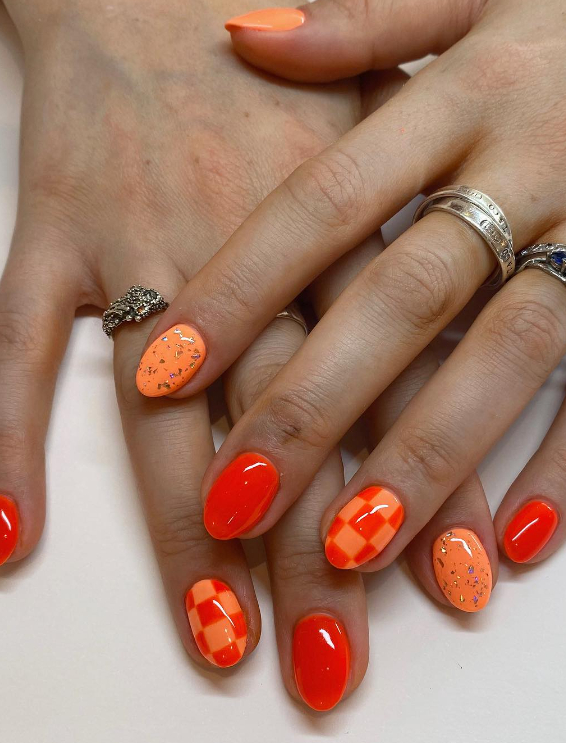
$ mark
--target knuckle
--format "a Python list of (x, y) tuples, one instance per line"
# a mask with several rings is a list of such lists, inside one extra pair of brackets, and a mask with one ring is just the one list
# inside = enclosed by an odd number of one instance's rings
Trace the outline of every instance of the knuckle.
[(19, 424), (18, 418), (8, 421), (3, 421), (0, 425), (0, 465), (3, 477), (5, 482), (10, 482), (16, 489), (29, 475), (29, 452), (27, 439), (24, 426)]
[(352, 156), (345, 152), (335, 149), (331, 152), (327, 152), (307, 161), (297, 169), (296, 176), (285, 181), (285, 186), (294, 200), (304, 210), (304, 204), (309, 205), (308, 220), (319, 220), (325, 227), (338, 228), (348, 227), (356, 222), (364, 203), (364, 180), (361, 167)]
[(395, 441), (395, 454), (401, 461), (405, 469), (411, 473), (411, 477), (419, 476), (425, 483), (443, 485), (452, 482), (459, 469), (456, 458), (452, 452), (452, 447), (449, 442), (449, 430), (443, 431), (428, 426), (426, 430), (415, 427), (407, 427), (401, 430)]
[(562, 354), (566, 339), (562, 324), (555, 310), (547, 303), (536, 297), (525, 296), (514, 300), (500, 303), (488, 314), (486, 327), (490, 356), (507, 369), (514, 376), (521, 381), (531, 383), (536, 389), (543, 383), (552, 370)]
[(284, 551), (278, 554), (276, 560), (270, 561), (270, 572), (273, 580), (280, 583), (298, 584), (319, 590), (322, 581), (328, 581), (329, 573), (329, 566), (324, 555), (319, 538), (316, 543), (314, 539), (311, 544), (303, 543), (300, 549), (296, 548), (292, 551)]
[(166, 511), (151, 514), (149, 520), (149, 527), (152, 540), (159, 556), (166, 557), (184, 554), (189, 556), (193, 553), (198, 556), (206, 547), (208, 537), (203, 525), (200, 509), (194, 509), (194, 502), (200, 503), (198, 493), (194, 490), (190, 492), (184, 492), (168, 503)]
[(550, 447), (549, 451), (544, 453), (544, 470), (547, 475), (553, 478), (557, 479), (558, 483), (563, 484), (566, 480), (566, 441), (564, 444)]
[(38, 365), (52, 363), (51, 359), (45, 357), (45, 337), (44, 328), (39, 315), (27, 312), (25, 306), (14, 308), (0, 305), (0, 346), (2, 350), (2, 361), (4, 365), (8, 362), (12, 365), (16, 365), (21, 370), (23, 365), (37, 369)]
[(262, 413), (263, 424), (275, 446), (283, 446), (289, 443), (294, 442), (307, 448), (325, 448), (331, 439), (333, 426), (328, 411), (328, 405), (322, 394), (311, 389), (296, 387), (281, 392), (269, 399)]
[(264, 266), (260, 256), (254, 255), (254, 261), (244, 261), (232, 262), (218, 267), (214, 273), (213, 283), (209, 282), (203, 288), (203, 294), (206, 298), (206, 306), (202, 311), (202, 319), (213, 319), (218, 322), (224, 322), (228, 319), (238, 325), (246, 323), (248, 319), (257, 316), (257, 306), (261, 301), (262, 275)]

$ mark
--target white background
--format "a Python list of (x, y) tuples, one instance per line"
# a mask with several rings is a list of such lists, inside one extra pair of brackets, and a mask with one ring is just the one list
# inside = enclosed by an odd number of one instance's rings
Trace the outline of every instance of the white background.
[[(0, 572), (0, 742), (5, 743), (151, 743), (268, 741), (272, 743), (330, 738), (368, 743), (434, 743), (447, 739), (459, 743), (565, 743), (566, 548), (539, 567), (518, 569), (502, 564), (499, 581), (487, 611), (473, 617), (438, 608), (416, 585), (401, 562), (367, 580), (372, 641), (370, 666), (364, 683), (355, 695), (326, 717), (310, 712), (287, 697), (279, 676), (268, 581), (260, 550), (252, 549), (253, 574), (264, 619), (263, 637), (257, 651), (242, 667), (223, 676), (197, 670), (184, 655), (168, 613), (130, 471), (114, 396), (111, 365), (111, 344), (103, 337), (98, 319), (79, 318), (59, 381), (48, 445), (49, 516), (44, 539), (32, 557)], [(6, 258), (16, 210), (19, 109), (24, 63), (12, 28), (0, 21), (0, 258)], [(541, 439), (563, 396), (566, 367), (561, 367), (480, 469), (492, 509)], [(357, 462), (347, 453), (349, 475)]]

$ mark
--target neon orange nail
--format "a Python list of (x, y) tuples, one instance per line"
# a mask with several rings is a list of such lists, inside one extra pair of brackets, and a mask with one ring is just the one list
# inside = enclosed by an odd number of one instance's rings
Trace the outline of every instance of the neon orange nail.
[(394, 537), (404, 520), (404, 509), (398, 498), (390, 491), (378, 486), (372, 486), (362, 491), (344, 506), (334, 520), (328, 532), (325, 544), (326, 557), (333, 566), (343, 569), (354, 568), (377, 556)]
[(302, 25), (306, 19), (305, 14), (300, 10), (293, 8), (271, 8), (252, 12), (232, 18), (225, 23), (226, 30), (233, 31), (240, 29), (247, 29), (263, 31), (287, 31), (292, 30)]
[(160, 336), (145, 352), (138, 367), (136, 378), (136, 384), (140, 392), (147, 397), (158, 397), (170, 394), (185, 385), (197, 372), (206, 358), (206, 347), (200, 334), (191, 326), (180, 324), (172, 327)]
[(433, 565), (437, 581), (446, 598), (457, 608), (465, 612), (475, 612), (485, 607), (489, 600), (492, 587), (492, 574), (490, 562), (486, 552), (477, 535), (469, 529), (457, 528), (440, 535), (434, 543), (432, 553)]
[(246, 646), (247, 638), (247, 628), (244, 615), (233, 591), (224, 583), (215, 579), (204, 579), (194, 584), (187, 593), (185, 603), (191, 629), (197, 645), (201, 653), (211, 664), (221, 667), (232, 667), (241, 660)]
[(0, 565), (7, 561), (12, 554), (17, 544), (19, 532), (19, 518), (17, 508), (13, 500), (0, 494)]

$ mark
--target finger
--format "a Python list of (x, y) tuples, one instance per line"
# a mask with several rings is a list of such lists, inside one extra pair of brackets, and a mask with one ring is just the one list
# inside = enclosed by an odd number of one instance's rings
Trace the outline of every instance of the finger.
[[(168, 394), (175, 390), (184, 397), (202, 390), (225, 370), (273, 318), (329, 265), (375, 232), (377, 228), (435, 179), (460, 164), (481, 121), (472, 111), (464, 121), (453, 100), (460, 93), (450, 90), (443, 80), (441, 85), (408, 83), (398, 95), (321, 155), (304, 163), (256, 209), (225, 245), (174, 300), (157, 325), (139, 370), (138, 386), (145, 395)], [(182, 324), (206, 350), (206, 361), (199, 367), (184, 368), (171, 389), (159, 388), (160, 376), (154, 374), (154, 354), (162, 350), (158, 338)], [(443, 214), (426, 218), (438, 229), (429, 233), (431, 239), (438, 239), (443, 248), (469, 268), (468, 296), (493, 267), (489, 253), (477, 236), (462, 241), (463, 225), (449, 226), (445, 236)], [(414, 237), (427, 234), (420, 225), (392, 251), (385, 264), (379, 263), (380, 274), (387, 276), (397, 263), (397, 254), (413, 253)], [(501, 182), (481, 183), (496, 196), (505, 192), (510, 173), (501, 173)], [(540, 207), (536, 201), (528, 215), (533, 218)], [(518, 209), (517, 219), (521, 221), (523, 210)], [(447, 139), (452, 143), (450, 148), (444, 147)], [(519, 182), (514, 172), (513, 182)]]
[[(241, 547), (237, 542), (219, 542), (210, 538), (202, 525), (202, 508), (199, 494), (202, 476), (214, 452), (206, 396), (200, 395), (185, 401), (162, 400), (150, 401), (138, 394), (134, 382), (134, 373), (147, 330), (143, 325), (130, 324), (115, 331), (115, 373), (117, 393), (126, 439), (139, 486), (147, 521), (172, 614), (184, 646), (191, 657), (204, 668), (232, 666), (253, 651), (260, 636), (260, 615), (251, 579)], [(179, 287), (179, 278), (161, 265), (138, 267), (140, 283), (148, 276), (171, 296)], [(115, 297), (121, 290), (113, 285), (108, 295)]]
[(451, 46), (468, 32), (479, 16), (484, 6), (484, 2), (455, 3), (451, 0), (426, 0), (422, 2), (403, 0), (394, 3), (381, 0), (319, 0), (299, 8), (271, 8), (253, 12), (227, 20), (225, 27), (230, 32), (235, 50), (248, 62), (267, 71), (289, 79), (307, 82), (325, 82), (353, 76), (370, 69), (384, 69), (394, 67), (403, 62), (421, 58), (430, 53), (439, 54)]
[[(495, 527), (501, 550), (513, 561), (519, 563), (538, 563), (553, 554), (563, 543), (566, 536), (563, 516), (566, 510), (566, 490), (564, 486), (564, 448), (566, 440), (566, 404), (563, 404), (541, 445), (514, 482), (502, 502), (495, 517)], [(546, 277), (548, 281), (553, 281), (552, 277)]]
[[(340, 296), (314, 330), (306, 343), (230, 433), (206, 474), (203, 484), (203, 497), (208, 498), (205, 511), (219, 510), (219, 521), (223, 518), (220, 505), (224, 499), (220, 484), (241, 452), (260, 452), (280, 478), (270, 483), (277, 496), (264, 501), (262, 488), (254, 486), (248, 491), (248, 504), (256, 504), (263, 514), (254, 527), (240, 536), (252, 537), (270, 528), (304, 489), (335, 444), (371, 403), (456, 314), (469, 300), (480, 282), (488, 276), (493, 256), (483, 240), (466, 224), (447, 215), (433, 213), (407, 231), (367, 267)], [(519, 246), (532, 229), (533, 214), (518, 209), (520, 200), (509, 198), (509, 206)], [(212, 526), (212, 534), (221, 538), (219, 530)], [(396, 508), (396, 519), (402, 519), (402, 511)], [(401, 522), (395, 521), (390, 528), (398, 528)]]
[[(320, 538), (319, 525), (321, 516), (332, 497), (343, 487), (343, 470), (339, 451), (334, 451), (306, 491), (306, 498), (295, 506), (265, 537), (282, 676), (286, 687), (291, 695), (318, 711), (331, 709), (358, 686), (365, 673), (368, 657), (368, 631), (364, 589), (359, 575), (353, 580), (346, 580), (326, 562)], [(305, 336), (301, 326), (287, 319), (275, 319), (225, 375), (228, 408), (234, 421), (239, 418), (304, 341)]]
[(0, 564), (8, 560), (19, 560), (30, 553), (40, 539), (45, 517), (45, 463), (44, 446), (58, 371), (68, 340), (77, 306), (84, 302), (85, 270), (75, 258), (75, 249), (43, 226), (35, 229), (30, 224), (17, 228), (13, 245), (0, 285), (0, 377), (2, 381), (2, 393), (0, 397)]
[[(474, 471), (455, 491), (407, 546), (405, 552), (409, 566), (427, 592), (440, 603), (453, 606), (465, 612), (475, 612), (486, 606), (498, 575), (498, 552), (490, 510), (480, 479)], [(410, 401), (438, 369), (438, 361), (429, 347), (398, 377), (370, 408), (364, 417), (368, 425), (371, 443), (375, 447), (393, 425)], [(487, 574), (476, 571), (476, 565), (468, 564), (463, 573), (459, 571), (452, 573), (454, 567), (445, 556), (448, 552), (437, 554), (438, 549), (446, 549), (446, 542), (454, 547), (454, 540), (446, 536), (450, 533), (463, 540), (456, 543), (462, 550), (464, 543), (479, 541), (484, 547), (488, 560), (490, 581), (480, 582)]]
[[(488, 304), (450, 358), (414, 398), (326, 515), (324, 529), (328, 533), (327, 556), (336, 564), (351, 567), (364, 562), (363, 569), (378, 569), (389, 563), (428, 521), (448, 496), (465, 478), (518, 414), (558, 362), (566, 348), (566, 332), (561, 323), (561, 314), (566, 308), (566, 296), (559, 282), (549, 282), (547, 277), (533, 270), (517, 276)], [(381, 499), (388, 504), (389, 512), (405, 511), (405, 519), (381, 528), (377, 521), (371, 539), (375, 549), (351, 554), (353, 549), (346, 550), (350, 559), (339, 558), (336, 540), (342, 518), (338, 515), (335, 523), (330, 524), (342, 507), (363, 494), (361, 499)], [(370, 520), (365, 520), (364, 529), (371, 530)]]

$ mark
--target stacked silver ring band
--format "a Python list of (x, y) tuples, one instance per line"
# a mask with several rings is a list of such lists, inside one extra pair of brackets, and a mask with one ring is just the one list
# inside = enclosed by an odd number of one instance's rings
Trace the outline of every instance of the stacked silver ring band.
[(438, 190), (423, 201), (415, 212), (413, 223), (433, 211), (439, 211), (449, 213), (463, 220), (479, 233), (494, 254), (498, 262), (498, 267), (487, 283), (492, 286), (500, 286), (512, 276), (515, 270), (515, 259), (511, 229), (502, 209), (491, 199), (487, 195), (476, 189), (461, 185), (449, 185)]

